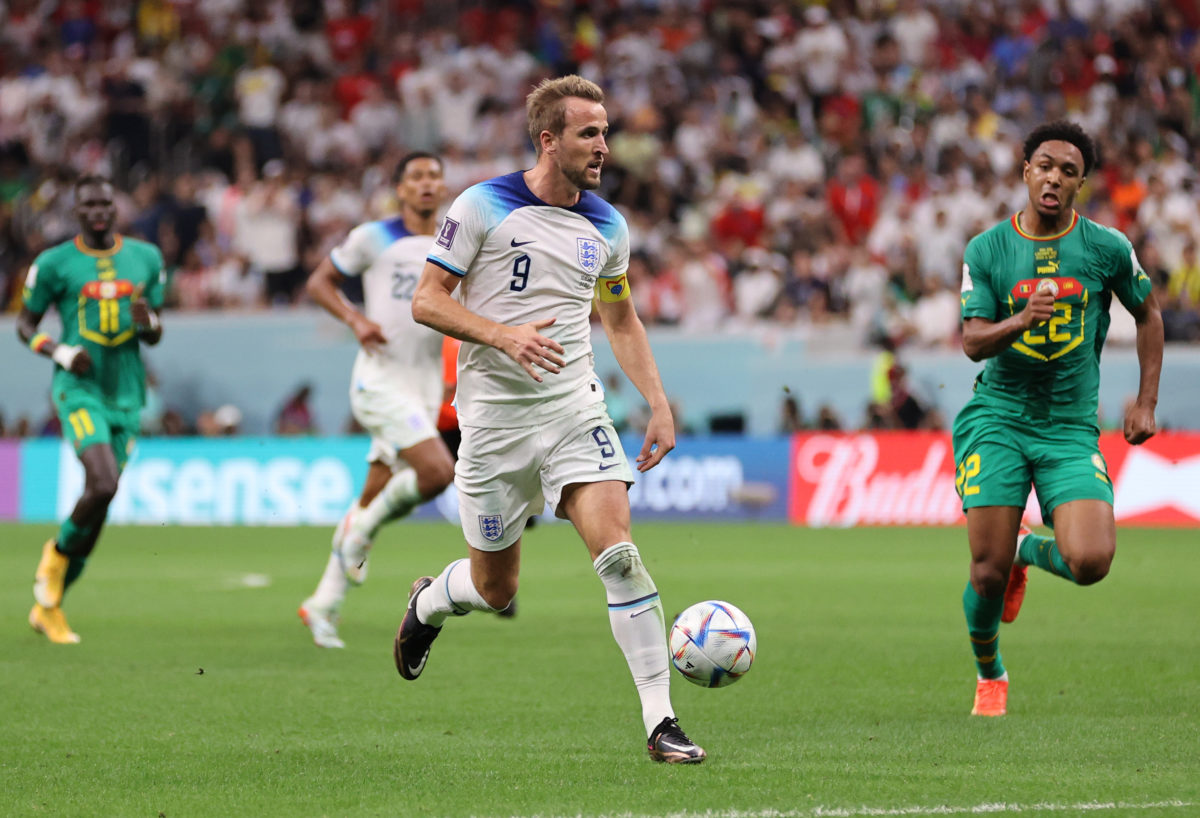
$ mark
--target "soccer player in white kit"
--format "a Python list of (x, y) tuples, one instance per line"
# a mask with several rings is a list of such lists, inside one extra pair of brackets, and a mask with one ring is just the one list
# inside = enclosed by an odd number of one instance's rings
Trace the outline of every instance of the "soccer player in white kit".
[[(359, 499), (350, 507), (335, 531), (330, 558), (314, 594), (303, 602), (298, 612), (319, 647), (340, 648), (345, 645), (336, 633), (340, 611), (350, 584), (359, 585), (366, 579), (368, 554), (375, 534), (385, 521), (403, 517), (419, 504), (439, 495), (453, 479), (454, 462), (435, 425), (443, 394), (441, 347), (443, 334), (413, 321), (411, 303), (437, 224), (437, 211), (447, 196), (441, 160), (432, 154), (417, 152), (402, 158), (393, 176), (402, 212), (397, 217), (360, 224), (317, 266), (306, 284), (311, 298), (352, 329), (361, 345), (351, 375), (350, 404), (354, 417), (371, 436), (368, 473)], [(346, 276), (362, 276), (365, 312), (360, 312), (343, 296), (340, 286)]]
[(630, 241), (625, 218), (591, 191), (599, 186), (608, 126), (601, 88), (578, 75), (543, 81), (527, 98), (527, 120), (538, 157), (533, 169), (498, 177), (469, 188), (449, 207), (412, 300), (415, 320), (464, 341), (459, 359), (457, 405), (462, 436), (455, 481), (469, 557), (449, 564), (438, 577), (416, 580), (393, 648), (397, 668), (404, 679), (415, 680), (424, 669), (432, 643), (448, 616), (503, 609), (517, 592), (521, 536), (527, 520), (549, 502), (558, 516), (571, 521), (583, 540), (606, 591), (611, 629), (630, 667), (640, 698), (649, 754), (656, 761), (691, 764), (703, 761), (706, 753), (680, 729), (670, 702), (668, 653), (662, 604), (632, 538), (627, 490), (634, 477), (604, 404), (590, 344), (590, 316), (594, 300), (618, 362), (653, 412), (636, 466), (643, 472), (657, 465), (675, 445), (674, 421), (643, 326), (635, 312), (626, 277)]

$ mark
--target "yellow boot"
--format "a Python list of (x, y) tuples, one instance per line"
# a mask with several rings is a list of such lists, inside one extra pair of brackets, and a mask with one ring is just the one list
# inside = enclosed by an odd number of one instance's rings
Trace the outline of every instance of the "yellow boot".
[(51, 539), (44, 544), (42, 556), (35, 575), (34, 596), (38, 603), (45, 608), (58, 608), (61, 604), (64, 591), (65, 576), (69, 563), (68, 558), (57, 551), (55, 539)]
[(80, 636), (71, 630), (60, 607), (46, 607), (36, 603), (29, 613), (29, 622), (34, 630), (44, 634), (52, 642), (59, 644), (75, 644), (81, 641)]

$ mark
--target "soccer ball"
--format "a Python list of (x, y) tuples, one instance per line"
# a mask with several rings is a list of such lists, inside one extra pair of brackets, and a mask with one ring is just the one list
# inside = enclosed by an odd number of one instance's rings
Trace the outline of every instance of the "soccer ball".
[(756, 635), (752, 623), (742, 611), (727, 602), (709, 600), (692, 605), (677, 617), (671, 628), (669, 643), (673, 665), (688, 681), (703, 687), (715, 688), (729, 685), (741, 678), (750, 668), (756, 652)]

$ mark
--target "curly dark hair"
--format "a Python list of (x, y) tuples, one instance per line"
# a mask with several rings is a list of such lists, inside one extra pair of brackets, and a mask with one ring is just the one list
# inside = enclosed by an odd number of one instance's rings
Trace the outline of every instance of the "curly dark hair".
[(1098, 163), (1098, 157), (1095, 145), (1092, 139), (1078, 124), (1064, 120), (1058, 120), (1038, 126), (1028, 135), (1023, 146), (1025, 162), (1029, 162), (1039, 146), (1048, 141), (1066, 141), (1079, 149), (1084, 162), (1083, 175), (1087, 176)]

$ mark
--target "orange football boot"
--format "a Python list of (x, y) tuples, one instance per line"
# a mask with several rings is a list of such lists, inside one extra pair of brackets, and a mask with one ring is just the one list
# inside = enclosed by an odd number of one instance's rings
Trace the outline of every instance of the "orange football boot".
[(1008, 679), (978, 679), (974, 704), (970, 715), (977, 716), (997, 717), (1006, 715), (1006, 706), (1008, 687)]
[[(1012, 623), (1017, 618), (1025, 596), (1027, 584), (1027, 566), (1014, 561), (1005, 591), (1001, 622), (1006, 623)], [(1018, 544), (1028, 535), (1033, 533), (1029, 527), (1023, 526), (1019, 529)]]

